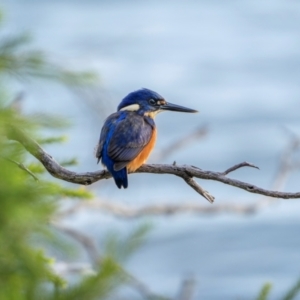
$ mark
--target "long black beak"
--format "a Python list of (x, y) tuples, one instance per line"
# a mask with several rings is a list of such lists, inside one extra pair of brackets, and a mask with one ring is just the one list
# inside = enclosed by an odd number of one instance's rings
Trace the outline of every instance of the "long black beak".
[(162, 110), (171, 111), (184, 112), (191, 113), (195, 113), (199, 111), (192, 109), (188, 108), (178, 105), (167, 102), (165, 105), (161, 105), (160, 108)]

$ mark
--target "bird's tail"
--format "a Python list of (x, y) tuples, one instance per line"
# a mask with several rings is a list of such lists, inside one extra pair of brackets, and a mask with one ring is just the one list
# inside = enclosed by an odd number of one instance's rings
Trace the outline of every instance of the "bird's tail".
[(119, 189), (123, 188), (121, 187), (127, 188), (128, 186), (128, 179), (126, 167), (118, 171), (114, 171), (114, 169), (111, 173), (115, 181), (115, 182)]

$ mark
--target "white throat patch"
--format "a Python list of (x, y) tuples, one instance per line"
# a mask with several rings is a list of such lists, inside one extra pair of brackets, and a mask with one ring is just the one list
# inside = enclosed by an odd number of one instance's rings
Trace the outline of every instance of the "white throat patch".
[(147, 111), (144, 115), (149, 117), (153, 119), (154, 119), (157, 114), (161, 112), (163, 112), (163, 110), (155, 110), (157, 111), (148, 112)]
[(138, 104), (134, 104), (127, 106), (122, 108), (122, 109), (119, 110), (121, 111), (136, 111), (140, 109), (140, 105)]

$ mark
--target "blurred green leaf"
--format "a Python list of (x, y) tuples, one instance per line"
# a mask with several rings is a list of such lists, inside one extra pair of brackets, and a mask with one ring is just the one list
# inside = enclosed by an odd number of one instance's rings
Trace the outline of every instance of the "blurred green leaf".
[(300, 289), (300, 280), (298, 280), (298, 282), (291, 288), (286, 295), (287, 296), (284, 296), (283, 300), (291, 300), (295, 299), (296, 296), (299, 295)]
[(54, 137), (41, 138), (37, 139), (37, 142), (41, 145), (57, 143), (62, 143), (66, 142), (68, 138), (66, 138), (68, 137), (64, 135), (62, 136), (55, 137), (53, 136)]
[(41, 163), (37, 162), (39, 163), (32, 163), (28, 165), (28, 169), (32, 172), (36, 174), (42, 174), (46, 172), (44, 171), (46, 171), (44, 167)]
[(258, 298), (257, 296), (257, 300), (267, 300), (272, 287), (273, 286), (269, 283), (266, 283), (262, 288), (260, 292)]
[(50, 128), (53, 129), (61, 129), (70, 126), (70, 122), (65, 118), (64, 118), (61, 116), (57, 115), (53, 115), (41, 113), (37, 114), (36, 112), (36, 114), (27, 116), (32, 120), (32, 122), (40, 127), (44, 127), (48, 129)]
[(104, 257), (101, 262), (97, 271), (95, 275), (87, 276), (79, 283), (69, 289), (64, 290), (60, 290), (52, 299), (59, 300), (89, 299), (105, 299), (109, 298), (114, 291), (127, 281), (127, 276), (115, 261), (108, 257)]
[(78, 164), (78, 160), (75, 158), (71, 158), (71, 159), (60, 161), (60, 165), (65, 167), (69, 166), (73, 166)]
[[(23, 95), (19, 93), (8, 107), (9, 100), (5, 89), (0, 84), (0, 197), (1, 201), (0, 218), (0, 299), (24, 300), (79, 299), (111, 299), (114, 292), (122, 285), (127, 283), (128, 276), (117, 262), (109, 255), (104, 255), (99, 265), (95, 266), (93, 274), (78, 277), (76, 281), (68, 285), (66, 280), (54, 271), (54, 259), (48, 257), (48, 251), (52, 250), (61, 257), (65, 257), (66, 263), (75, 252), (74, 245), (61, 238), (59, 233), (51, 226), (58, 212), (58, 203), (62, 197), (85, 199), (89, 199), (94, 196), (83, 186), (77, 188), (66, 186), (59, 182), (54, 183), (44, 180), (49, 177), (41, 163), (35, 161), (28, 164), (33, 158), (27, 152), (23, 146), (16, 142), (8, 139), (19, 130), (38, 140), (43, 144), (61, 143), (66, 140), (66, 136), (52, 137), (45, 137), (40, 135), (40, 129), (60, 129), (70, 124), (63, 118), (42, 113), (29, 116), (22, 116), (20, 101)], [(0, 36), (0, 78), (9, 77), (25, 80), (32, 77), (51, 79), (69, 86), (92, 84), (97, 80), (95, 74), (88, 72), (73, 72), (51, 62), (43, 52), (31, 49), (29, 35), (17, 35), (5, 37)], [(146, 230), (140, 229), (133, 234), (129, 236), (124, 245), (124, 254), (127, 258), (141, 242)], [(65, 166), (75, 165), (77, 161), (73, 158), (60, 162)], [(31, 172), (41, 174), (38, 182), (33, 180)], [(122, 250), (121, 240), (118, 245)]]
[(118, 233), (114, 232), (110, 232), (107, 237), (104, 243), (105, 245), (105, 253), (109, 253), (113, 258), (120, 262), (124, 262), (125, 260), (145, 242), (145, 239), (152, 227), (151, 225), (146, 223), (139, 226), (131, 233), (126, 237), (121, 237)]
[(59, 184), (56, 184), (52, 183), (51, 185), (53, 189), (53, 193), (59, 195), (63, 197), (77, 198), (82, 199), (91, 199), (95, 196), (91, 192), (87, 190), (85, 186), (81, 186), (78, 188), (67, 188)]
[(28, 34), (22, 34), (14, 36), (4, 37), (0, 40), (0, 73), (5, 76), (9, 75), (22, 80), (27, 79), (30, 77), (34, 77), (55, 80), (69, 86), (90, 85), (97, 83), (99, 77), (94, 73), (89, 71), (81, 72), (74, 72), (66, 69), (52, 62), (51, 61), (44, 52), (30, 49), (29, 42), (32, 40)]

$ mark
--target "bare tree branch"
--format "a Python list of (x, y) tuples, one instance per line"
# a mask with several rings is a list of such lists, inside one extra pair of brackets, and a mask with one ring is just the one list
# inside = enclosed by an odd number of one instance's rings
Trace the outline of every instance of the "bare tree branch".
[(97, 248), (93, 240), (85, 234), (81, 233), (75, 229), (63, 225), (57, 222), (52, 221), (52, 225), (59, 230), (64, 233), (68, 235), (81, 244), (85, 250), (89, 257), (93, 265), (97, 264), (100, 260), (100, 256), (98, 252)]
[(192, 300), (194, 297), (196, 287), (197, 283), (194, 277), (189, 277), (185, 279), (184, 279), (181, 285), (178, 297), (177, 296), (177, 300)]
[[(212, 203), (213, 197), (203, 190), (198, 184), (196, 185), (194, 180), (191, 180), (193, 177), (206, 180), (218, 181), (247, 191), (248, 192), (276, 198), (291, 199), (300, 198), (300, 192), (292, 193), (288, 193), (263, 189), (252, 184), (229, 178), (226, 176), (228, 173), (245, 166), (255, 167), (251, 164), (244, 162), (226, 170), (225, 172), (220, 172), (206, 171), (196, 167), (184, 165), (180, 166), (176, 165), (167, 165), (161, 164), (143, 165), (135, 172), (137, 173), (170, 174), (175, 175), (182, 178), (188, 184), (200, 194)], [(103, 179), (107, 179), (111, 177), (110, 173), (106, 171), (102, 171), (78, 173), (67, 170), (61, 166), (33, 140), (21, 131), (13, 127), (8, 136), (11, 139), (19, 142), (34, 156), (40, 161), (51, 175), (62, 180), (78, 184), (89, 185), (95, 182)]]
[(300, 148), (300, 137), (290, 132), (288, 132), (290, 135), (290, 139), (288, 144), (282, 154), (280, 159), (280, 163), (274, 180), (273, 187), (273, 188), (277, 189), (281, 189), (284, 185), (291, 172), (297, 169), (299, 169), (299, 164), (293, 158), (293, 154), (295, 154)]
[(154, 158), (158, 160), (161, 160), (172, 154), (182, 148), (187, 146), (187, 145), (200, 139), (201, 139), (207, 135), (208, 131), (208, 130), (207, 126), (199, 126), (198, 128), (184, 136), (179, 138), (179, 139), (167, 146), (157, 153), (154, 153)]
[[(168, 216), (185, 213), (198, 214), (198, 215), (207, 214), (232, 213), (245, 215), (246, 214), (253, 214), (258, 212), (262, 209), (270, 206), (275, 203), (272, 198), (264, 197), (251, 204), (236, 204), (232, 203), (224, 204), (220, 204), (216, 206), (210, 206), (202, 205), (197, 202), (176, 204), (166, 203), (152, 204), (141, 207), (134, 207), (127, 204), (125, 206), (123, 203), (114, 201), (99, 199), (87, 202), (80, 202), (65, 210), (59, 214), (58, 218), (63, 218), (68, 215), (76, 213), (84, 209), (98, 210), (100, 212), (109, 213), (117, 217), (128, 218), (138, 218), (146, 216)], [(299, 168), (299, 164), (293, 160), (293, 157), (300, 147), (300, 137), (293, 135), (291, 135), (290, 141), (282, 153), (278, 169), (274, 177), (274, 181), (272, 184), (272, 189), (280, 190), (284, 188), (284, 184), (295, 168)], [(223, 175), (233, 171), (243, 166), (256, 167), (248, 163), (241, 163), (223, 172)], [(154, 202), (150, 200), (149, 203)]]
[(168, 216), (185, 213), (200, 214), (232, 213), (246, 215), (255, 213), (264, 207), (263, 202), (260, 201), (250, 205), (230, 204), (220, 204), (216, 206), (211, 206), (201, 205), (197, 203), (171, 204), (166, 204), (149, 205), (141, 207), (136, 207), (123, 204), (119, 202), (97, 199), (92, 201), (79, 202), (70, 208), (63, 211), (56, 216), (59, 219), (63, 218), (70, 215), (78, 212), (84, 209), (98, 210), (99, 211), (107, 212), (120, 218), (138, 218), (151, 215), (152, 216)]
[(201, 195), (211, 203), (213, 203), (215, 198), (215, 197), (211, 195), (198, 184), (191, 176), (187, 175), (186, 175), (182, 177), (188, 185), (192, 187), (195, 191)]

